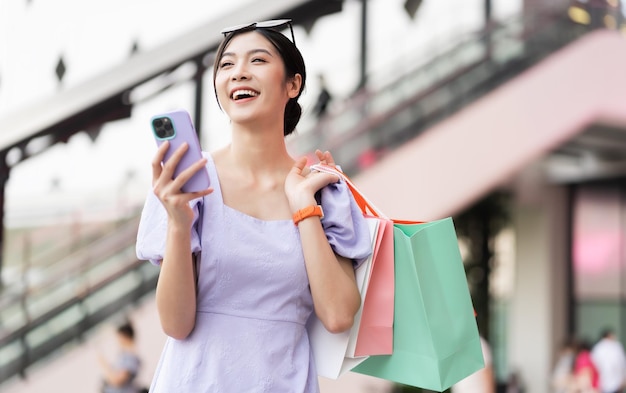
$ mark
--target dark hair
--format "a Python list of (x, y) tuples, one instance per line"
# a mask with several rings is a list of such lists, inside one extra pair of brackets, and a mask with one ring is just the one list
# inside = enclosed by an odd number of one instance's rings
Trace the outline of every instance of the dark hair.
[(132, 340), (134, 339), (134, 329), (130, 323), (124, 323), (117, 328), (117, 332), (121, 335)]
[[(233, 32), (227, 34), (217, 50), (213, 72), (213, 83), (215, 89), (215, 83), (220, 61), (227, 46), (233, 38), (237, 35), (245, 32), (254, 31), (262, 35), (271, 42), (282, 58), (285, 66), (286, 79), (294, 78), (297, 73), (301, 75), (302, 81), (298, 95), (287, 102), (284, 115), (284, 136), (291, 134), (294, 130), (302, 115), (302, 109), (298, 101), (301, 94), (304, 89), (306, 80), (306, 72), (304, 60), (300, 51), (287, 37), (280, 32), (272, 29), (264, 28), (259, 28), (252, 30), (240, 30)], [(216, 90), (216, 99), (219, 101)]]
[(607, 338), (613, 335), (614, 335), (614, 330), (608, 327), (606, 327), (601, 331), (601, 335), (600, 338), (603, 339)]
[(592, 345), (589, 339), (585, 338), (578, 340), (578, 346), (577, 344), (578, 349), (577, 352), (579, 353), (585, 351), (590, 351), (592, 347)]

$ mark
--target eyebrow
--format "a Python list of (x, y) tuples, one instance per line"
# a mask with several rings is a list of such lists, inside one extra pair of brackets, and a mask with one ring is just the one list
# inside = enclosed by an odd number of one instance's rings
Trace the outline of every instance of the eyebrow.
[[(251, 50), (246, 53), (249, 56), (258, 53), (264, 53), (268, 55), (273, 57), (272, 53), (269, 51), (265, 49), (262, 49), (258, 48), (260, 49), (255, 49)], [(235, 53), (231, 52), (225, 52), (222, 54), (222, 58), (228, 56), (235, 56)]]

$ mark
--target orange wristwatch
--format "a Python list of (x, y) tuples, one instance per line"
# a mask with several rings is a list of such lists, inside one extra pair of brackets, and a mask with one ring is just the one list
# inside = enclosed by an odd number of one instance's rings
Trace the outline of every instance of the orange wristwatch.
[(303, 220), (309, 217), (316, 216), (320, 217), (320, 219), (324, 217), (323, 211), (321, 205), (311, 205), (297, 211), (293, 216), (293, 220), (295, 225), (297, 225)]

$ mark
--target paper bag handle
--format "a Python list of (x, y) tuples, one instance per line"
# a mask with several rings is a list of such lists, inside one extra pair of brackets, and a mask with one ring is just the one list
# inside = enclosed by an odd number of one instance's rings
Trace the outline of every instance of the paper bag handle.
[(323, 164), (316, 164), (309, 167), (313, 170), (332, 174), (337, 176), (341, 179), (344, 180), (351, 192), (357, 204), (364, 215), (370, 215), (381, 218), (388, 218), (378, 209), (361, 193), (350, 179), (341, 171), (337, 167)]

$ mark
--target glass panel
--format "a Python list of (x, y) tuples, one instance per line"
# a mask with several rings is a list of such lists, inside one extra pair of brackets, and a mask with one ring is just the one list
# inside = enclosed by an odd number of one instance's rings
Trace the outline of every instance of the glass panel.
[(625, 305), (623, 301), (624, 291), (626, 287), (625, 274), (624, 248), (626, 244), (623, 239), (626, 208), (623, 186), (617, 181), (600, 185), (583, 185), (576, 191), (573, 201), (573, 227), (572, 252), (574, 275), (575, 316), (576, 332), (579, 338), (585, 339), (592, 343), (598, 339), (602, 330), (606, 328), (614, 329), (618, 336), (624, 339), (626, 324)]
[(580, 337), (587, 340), (592, 343), (599, 339), (600, 332), (607, 327), (615, 330), (617, 337), (621, 337), (621, 322), (620, 317), (623, 307), (616, 298), (616, 301), (590, 302), (580, 301), (577, 306), (576, 315), (577, 332)]
[(621, 294), (621, 278), (622, 274), (621, 251), (622, 247), (621, 222), (620, 190), (615, 187), (589, 187), (581, 188), (576, 194), (574, 204), (573, 231), (573, 260), (575, 276), (575, 294), (578, 300), (601, 299), (617, 299)]

